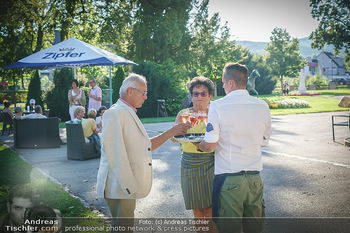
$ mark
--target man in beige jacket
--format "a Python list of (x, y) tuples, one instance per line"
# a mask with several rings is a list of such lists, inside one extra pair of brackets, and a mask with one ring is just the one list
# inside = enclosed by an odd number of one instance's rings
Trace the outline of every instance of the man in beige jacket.
[[(156, 149), (170, 138), (176, 135), (185, 134), (187, 129), (191, 127), (190, 123), (186, 124), (182, 123), (176, 125), (159, 135), (149, 139), (147, 132), (136, 114), (136, 109), (141, 107), (144, 102), (147, 98), (147, 85), (146, 80), (143, 76), (135, 74), (130, 74), (123, 82), (119, 92), (121, 98), (109, 109), (104, 114), (102, 125), (103, 130), (101, 140), (102, 150), (101, 155), (100, 166), (97, 179), (97, 195), (106, 199), (113, 218), (112, 226), (128, 225), (132, 225), (136, 203), (136, 199), (143, 198), (149, 194), (152, 184), (153, 177), (152, 160), (152, 151)], [(129, 218), (129, 223), (122, 222), (121, 216)]]

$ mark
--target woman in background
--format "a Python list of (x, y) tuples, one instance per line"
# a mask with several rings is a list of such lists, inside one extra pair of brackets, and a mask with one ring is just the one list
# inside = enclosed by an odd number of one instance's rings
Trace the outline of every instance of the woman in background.
[(86, 101), (86, 99), (85, 94), (83, 90), (79, 88), (78, 83), (79, 82), (75, 79), (71, 81), (72, 89), (68, 91), (69, 109), (69, 113), (72, 121), (73, 121), (75, 117), (74, 116), (75, 109), (77, 106), (81, 106), (85, 107)]
[(10, 109), (11, 103), (10, 101), (6, 100), (3, 101), (4, 107), (3, 112), (5, 112), (9, 114), (12, 120), (14, 117), (12, 110)]
[(80, 123), (81, 125), (84, 116), (85, 114), (85, 108), (81, 106), (77, 106), (75, 109), (74, 115), (75, 117), (73, 121), (71, 122), (76, 123)]

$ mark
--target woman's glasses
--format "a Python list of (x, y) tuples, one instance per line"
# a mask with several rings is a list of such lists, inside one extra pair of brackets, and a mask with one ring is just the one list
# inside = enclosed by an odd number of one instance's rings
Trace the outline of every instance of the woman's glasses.
[(193, 96), (196, 97), (198, 97), (200, 94), (202, 97), (206, 97), (208, 93), (206, 92), (193, 92)]

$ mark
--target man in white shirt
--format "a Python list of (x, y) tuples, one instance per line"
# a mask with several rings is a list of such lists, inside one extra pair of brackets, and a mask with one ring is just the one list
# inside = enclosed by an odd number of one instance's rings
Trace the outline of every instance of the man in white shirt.
[(91, 89), (88, 96), (89, 96), (89, 103), (88, 110), (93, 109), (95, 109), (97, 112), (101, 106), (102, 100), (102, 92), (101, 88), (98, 87), (96, 83), (96, 79), (95, 78), (91, 78), (89, 81), (89, 83), (91, 87)]
[(263, 184), (259, 173), (262, 169), (261, 146), (267, 145), (271, 134), (271, 118), (268, 105), (263, 101), (249, 95), (246, 89), (248, 77), (248, 70), (245, 66), (238, 63), (229, 63), (224, 66), (222, 81), (224, 85), (223, 87), (227, 95), (223, 98), (213, 102), (210, 106), (208, 117), (208, 123), (205, 136), (203, 141), (197, 145), (198, 150), (207, 151), (212, 151), (215, 147), (215, 175), (213, 187), (213, 198), (212, 205), (214, 221), (216, 221), (219, 232), (258, 232), (262, 232), (262, 226), (265, 214), (264, 210), (263, 195)]

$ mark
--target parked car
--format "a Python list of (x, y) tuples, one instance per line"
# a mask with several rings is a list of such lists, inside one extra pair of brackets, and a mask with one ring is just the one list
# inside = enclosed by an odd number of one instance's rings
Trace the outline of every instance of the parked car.
[(338, 79), (332, 80), (335, 81), (337, 85), (346, 85), (348, 81), (344, 78), (340, 78)]

